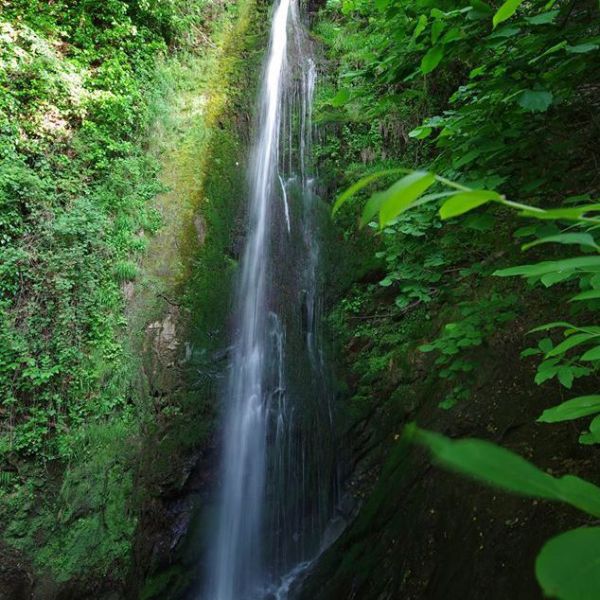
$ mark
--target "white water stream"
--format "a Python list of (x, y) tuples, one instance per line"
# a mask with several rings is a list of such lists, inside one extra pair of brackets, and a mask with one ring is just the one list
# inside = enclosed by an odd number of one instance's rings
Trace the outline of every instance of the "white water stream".
[(321, 536), (333, 508), (335, 492), (334, 453), (331, 449), (331, 411), (319, 333), (320, 299), (318, 279), (319, 252), (316, 201), (309, 172), (312, 122), (311, 118), (315, 71), (297, 0), (275, 0), (268, 54), (262, 81), (258, 127), (249, 172), (250, 195), (247, 237), (236, 294), (234, 349), (224, 398), (225, 410), (219, 517), (208, 560), (207, 587), (202, 597), (208, 600), (242, 600), (258, 598), (286, 598), (294, 575), (317, 553)]

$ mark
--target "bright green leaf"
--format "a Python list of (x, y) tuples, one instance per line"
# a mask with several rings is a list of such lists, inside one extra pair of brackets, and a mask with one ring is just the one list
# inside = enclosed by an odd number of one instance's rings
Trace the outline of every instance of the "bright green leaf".
[(419, 429), (414, 426), (407, 427), (407, 435), (419, 443), (429, 448), (439, 462), (444, 466), (483, 482), (521, 495), (565, 502), (595, 516), (600, 516), (600, 488), (580, 478), (568, 475), (561, 478), (555, 478), (541, 470), (517, 454), (487, 441), (476, 439), (468, 439), (452, 440), (439, 434)]
[(557, 356), (566, 352), (572, 348), (598, 337), (598, 336), (593, 334), (587, 333), (580, 333), (568, 337), (547, 353), (547, 357)]
[(364, 177), (351, 186), (338, 197), (332, 209), (332, 214), (335, 214), (344, 203), (363, 189), (375, 181), (384, 177), (395, 175), (402, 173), (408, 173), (412, 172), (411, 170), (402, 168), (397, 168), (395, 169), (390, 169), (377, 172)]
[(542, 244), (550, 243), (554, 243), (578, 245), (589, 247), (595, 249), (599, 249), (599, 247), (596, 243), (592, 235), (585, 233), (562, 233), (560, 234), (546, 237), (527, 244), (523, 245), (523, 251)]
[(527, 277), (539, 277), (547, 273), (564, 272), (570, 272), (574, 273), (580, 271), (587, 272), (595, 269), (600, 268), (600, 256), (584, 256), (554, 261), (543, 261), (539, 263), (530, 265), (522, 265), (496, 271), (494, 275), (502, 277), (521, 275)]
[(566, 52), (570, 54), (581, 54), (590, 52), (598, 49), (599, 48), (598, 44), (594, 43), (583, 43), (578, 45), (572, 46), (566, 46)]
[(529, 112), (545, 112), (553, 102), (553, 96), (551, 92), (540, 90), (524, 90), (519, 97), (518, 104), (524, 109)]
[(533, 217), (544, 220), (552, 219), (569, 220), (578, 220), (584, 217), (590, 217), (589, 213), (592, 213), (600, 211), (600, 204), (596, 203), (592, 204), (571, 208), (563, 208), (538, 211), (524, 210), (520, 213), (522, 216)]
[(533, 25), (539, 25), (548, 24), (552, 23), (559, 14), (559, 10), (555, 10), (546, 12), (530, 17), (525, 17), (525, 21)]
[(502, 198), (497, 192), (486, 190), (470, 190), (472, 191), (459, 192), (452, 196), (444, 202), (440, 209), (440, 215), (442, 219), (448, 219), (462, 214), (489, 202), (495, 200), (501, 200)]
[[(420, 197), (436, 180), (434, 175), (430, 173), (422, 171), (414, 171), (393, 184), (389, 189), (382, 193), (383, 198), (380, 205), (380, 223), (382, 226), (388, 223), (398, 215), (409, 207), (413, 201)], [(363, 214), (362, 224), (367, 223), (373, 216)]]
[(558, 368), (557, 375), (559, 381), (562, 385), (568, 389), (571, 389), (574, 380), (574, 376), (573, 369), (567, 366), (563, 366)]
[(350, 100), (351, 94), (350, 90), (344, 88), (339, 90), (335, 96), (329, 101), (329, 104), (334, 107), (338, 108), (343, 106)]
[(421, 62), (421, 71), (423, 74), (427, 74), (433, 71), (438, 65), (442, 59), (444, 55), (444, 49), (442, 45), (437, 45), (430, 48), (423, 58)]
[(445, 24), (442, 20), (437, 20), (432, 24), (431, 33), (431, 40), (432, 44), (436, 44), (442, 32), (445, 28)]
[(589, 428), (589, 432), (581, 433), (579, 440), (580, 443), (586, 445), (596, 444), (600, 443), (600, 414), (591, 421)]
[(578, 301), (593, 300), (600, 299), (600, 289), (595, 289), (593, 290), (588, 290), (577, 295), (570, 299), (570, 301)]
[(572, 420), (587, 416), (600, 412), (600, 395), (592, 395), (588, 396), (583, 396), (571, 399), (555, 407), (545, 410), (537, 420), (538, 422), (553, 423)]
[(413, 39), (416, 39), (424, 30), (427, 24), (428, 20), (426, 16), (425, 15), (421, 15), (418, 20), (415, 29), (413, 33)]
[(523, 0), (507, 0), (501, 6), (496, 13), (493, 18), (493, 26), (494, 28), (500, 23), (510, 18), (516, 11), (521, 4), (522, 4)]
[(537, 578), (544, 592), (548, 597), (563, 600), (597, 600), (600, 596), (600, 527), (582, 527), (561, 534), (551, 539), (545, 544), (537, 558), (535, 569)]
[(433, 129), (431, 127), (423, 126), (419, 126), (408, 133), (408, 137), (419, 139), (424, 139), (428, 137), (432, 133)]
[(600, 360), (600, 346), (596, 346), (596, 347), (589, 350), (582, 355), (580, 360), (585, 361), (593, 361)]

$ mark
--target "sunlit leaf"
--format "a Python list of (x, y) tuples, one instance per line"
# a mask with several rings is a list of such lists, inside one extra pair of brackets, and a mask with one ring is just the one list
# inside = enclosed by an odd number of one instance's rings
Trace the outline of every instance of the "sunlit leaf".
[(382, 192), (375, 192), (369, 199), (365, 205), (362, 212), (360, 222), (361, 228), (371, 222), (375, 216), (379, 213), (384, 202), (386, 198), (385, 194)]
[(516, 11), (521, 4), (522, 4), (523, 0), (508, 0), (504, 2), (495, 14), (493, 18), (493, 26), (494, 28), (500, 23), (510, 18)]
[[(434, 175), (430, 173), (422, 171), (414, 171), (393, 184), (389, 189), (382, 193), (383, 199), (380, 205), (380, 223), (382, 226), (388, 223), (398, 215), (409, 207), (413, 201), (420, 197), (436, 180)], [(372, 216), (363, 214), (363, 224), (369, 221)]]
[(417, 24), (413, 33), (413, 38), (416, 39), (424, 30), (427, 24), (428, 20), (426, 15), (420, 15), (419, 20), (418, 18)]
[(548, 24), (552, 23), (559, 14), (559, 10), (555, 10), (546, 12), (530, 17), (525, 17), (525, 21), (533, 25), (539, 25)]
[(448, 219), (465, 213), (491, 201), (496, 200), (501, 200), (502, 197), (496, 192), (488, 190), (470, 190), (472, 191), (459, 192), (454, 195), (444, 202), (440, 209), (440, 215), (442, 219)]
[(337, 93), (329, 102), (330, 105), (337, 108), (344, 106), (350, 100), (351, 94), (350, 90), (343, 88), (338, 91)]
[(589, 432), (585, 432), (580, 435), (579, 441), (581, 444), (588, 445), (596, 444), (600, 443), (600, 414), (591, 421), (589, 428)]
[(600, 360), (600, 346), (596, 346), (596, 347), (591, 349), (586, 352), (581, 356), (580, 360), (585, 361), (593, 361)]
[(539, 277), (547, 273), (566, 272), (575, 272), (580, 271), (584, 272), (600, 268), (600, 256), (584, 256), (554, 261), (545, 261), (535, 264), (517, 266), (499, 270), (493, 273), (494, 275), (502, 277), (514, 276), (519, 275), (527, 277)]
[(431, 43), (436, 44), (442, 32), (445, 28), (445, 24), (442, 20), (437, 20), (432, 24), (431, 33)]
[(591, 43), (584, 43), (573, 46), (566, 46), (566, 52), (570, 54), (581, 54), (590, 52), (598, 49), (599, 45), (596, 43), (589, 42)]
[(577, 295), (570, 299), (570, 301), (578, 301), (593, 300), (600, 299), (600, 289), (596, 289), (592, 290), (588, 290)]
[(588, 333), (581, 333), (572, 335), (560, 343), (547, 353), (547, 357), (557, 356), (564, 353), (572, 348), (596, 338), (600, 336)]
[(408, 137), (419, 139), (424, 139), (428, 137), (432, 133), (433, 129), (431, 127), (423, 126), (419, 126), (408, 133)]
[(558, 321), (556, 322), (552, 322), (541, 325), (532, 329), (527, 333), (532, 333), (544, 331), (548, 331), (548, 330), (560, 327), (566, 328), (577, 329), (577, 327), (570, 323), (562, 321)]
[(402, 173), (410, 173), (411, 170), (403, 168), (396, 168), (376, 172), (362, 178), (347, 189), (338, 197), (332, 209), (332, 214), (335, 214), (344, 203), (360, 191), (372, 183), (384, 177), (395, 175)]
[(520, 213), (522, 216), (533, 217), (544, 220), (552, 219), (553, 220), (578, 220), (584, 217), (589, 217), (590, 213), (594, 213), (600, 211), (600, 204), (596, 203), (592, 204), (572, 208), (546, 209), (541, 212), (537, 211), (525, 210)]
[(589, 247), (595, 249), (599, 249), (599, 247), (596, 243), (592, 235), (587, 233), (562, 233), (560, 234), (546, 237), (527, 244), (523, 245), (523, 251), (542, 244), (551, 243), (557, 243), (569, 245), (579, 245)]

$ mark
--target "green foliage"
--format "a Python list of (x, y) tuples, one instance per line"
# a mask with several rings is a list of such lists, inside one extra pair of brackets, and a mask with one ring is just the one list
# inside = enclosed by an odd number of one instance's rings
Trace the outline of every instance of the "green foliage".
[[(137, 383), (140, 367), (129, 351), (139, 330), (127, 320), (138, 316), (126, 307), (132, 281), (136, 280), (136, 300), (146, 288), (151, 296), (159, 286), (140, 266), (142, 254), (162, 224), (162, 216), (148, 202), (165, 189), (158, 179), (157, 143), (147, 135), (160, 110), (174, 111), (174, 101), (188, 103), (191, 95), (205, 89), (206, 74), (216, 63), (222, 48), (212, 47), (215, 29), (233, 23), (241, 9), (226, 3), (132, 0), (57, 2), (10, 0), (2, 3), (0, 22), (0, 306), (0, 520), (3, 524), (2, 542), (23, 552), (37, 573), (63, 581), (77, 578), (79, 584), (102, 579), (123, 583), (129, 567), (141, 496), (146, 492), (140, 467), (142, 442), (157, 428), (153, 401)], [(157, 416), (167, 422), (184, 412), (179, 406), (163, 406)], [(194, 443), (210, 423), (209, 417), (200, 429), (194, 419)], [(188, 404), (198, 411), (203, 408), (195, 391)], [(164, 78), (172, 69), (178, 75), (168, 90)], [(245, 3), (244, 10), (251, 14), (253, 3)]]
[(118, 391), (127, 362), (121, 340), (125, 323), (121, 316), (124, 301), (118, 284), (136, 277), (135, 257), (145, 249), (145, 238), (157, 228), (156, 218), (146, 204), (160, 189), (155, 162), (146, 156), (139, 139), (149, 122), (149, 99), (142, 90), (152, 84), (154, 62), (174, 34), (175, 4), (110, 2), (101, 5), (89, 2), (57, 3), (11, 1), (3, 7), (0, 42), (0, 83), (5, 91), (0, 102), (0, 244), (2, 250), (0, 295), (0, 392), (3, 399), (1, 433), (6, 442), (1, 446), (0, 461), (19, 455), (43, 459), (66, 458), (62, 436), (90, 417), (100, 418), (123, 406), (127, 399)]
[(600, 412), (600, 395), (591, 395), (574, 398), (550, 409), (545, 410), (537, 421), (549, 423), (559, 422), (567, 420), (571, 420), (590, 415)]
[[(593, 97), (599, 83), (597, 65), (599, 31), (598, 6), (592, 2), (525, 3), (509, 0), (495, 9), (483, 2), (467, 4), (345, 1), (329, 3), (318, 31), (339, 71), (333, 87), (349, 89), (348, 101), (331, 112), (323, 108), (319, 119), (339, 137), (334, 155), (324, 143), (320, 160), (342, 180), (334, 210), (339, 224), (347, 231), (352, 228), (350, 198), (365, 199), (362, 224), (371, 223), (372, 240), (385, 271), (380, 287), (398, 294), (392, 318), (400, 319), (410, 307), (450, 306), (437, 338), (420, 349), (437, 353), (437, 374), (457, 381), (441, 406), (450, 406), (469, 393), (464, 376), (476, 371), (469, 357), (492, 334), (512, 322), (508, 305), (506, 322), (494, 323), (495, 309), (483, 306), (481, 315), (457, 319), (458, 306), (479, 306), (481, 289), (496, 291), (498, 299), (515, 290), (526, 305), (538, 293), (546, 296), (560, 319), (529, 332), (540, 338), (522, 354), (539, 359), (535, 381), (540, 385), (554, 381), (571, 390), (598, 372), (600, 330), (593, 320), (600, 297), (597, 188), (594, 141), (600, 135)], [(558, 481), (501, 448), (472, 441), (446, 443), (430, 436), (428, 442), (436, 454), (443, 451), (445, 465), (512, 491), (566, 501), (597, 516), (598, 487), (569, 476)], [(548, 568), (537, 576), (546, 592), (567, 600), (599, 596), (594, 578), (582, 576), (574, 587), (567, 570), (557, 568), (553, 579)], [(596, 415), (593, 393), (574, 398), (544, 412), (540, 420), (554, 422)], [(570, 541), (585, 571), (594, 546), (575, 535)], [(596, 416), (579, 438), (583, 445), (600, 441), (600, 417)], [(535, 257), (523, 265), (515, 241)], [(364, 305), (371, 306), (376, 293), (364, 285)], [(372, 321), (370, 335), (375, 338), (382, 326)], [(501, 287), (507, 279), (522, 279), (511, 288)], [(557, 545), (554, 560), (559, 561), (565, 545)], [(516, 215), (528, 221), (521, 228)], [(366, 120), (373, 124), (365, 136)], [(410, 185), (421, 180), (422, 189)]]
[(516, 316), (515, 308), (517, 298), (513, 295), (501, 295), (494, 292), (490, 297), (479, 299), (474, 302), (463, 302), (457, 306), (462, 320), (445, 324), (438, 338), (418, 348), (423, 352), (436, 351), (439, 355), (435, 362), (438, 377), (452, 381), (460, 380), (461, 384), (454, 387), (450, 394), (440, 405), (444, 408), (451, 408), (460, 399), (468, 398), (468, 390), (464, 385), (476, 376), (479, 369), (478, 348), (504, 324), (514, 320)]

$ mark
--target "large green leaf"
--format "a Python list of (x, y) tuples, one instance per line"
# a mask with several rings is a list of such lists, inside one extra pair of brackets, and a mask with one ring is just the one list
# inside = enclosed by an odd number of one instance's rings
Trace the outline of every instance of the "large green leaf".
[(521, 275), (527, 277), (539, 277), (548, 273), (565, 273), (581, 271), (594, 270), (600, 268), (600, 256), (584, 256), (554, 261), (543, 261), (539, 263), (527, 265), (521, 265), (496, 271), (494, 275), (502, 277)]
[(569, 336), (546, 354), (547, 357), (557, 356), (566, 352), (572, 348), (589, 341), (598, 337), (598, 334), (586, 333), (579, 333), (574, 335)]
[(584, 43), (573, 46), (566, 46), (566, 52), (570, 54), (581, 54), (591, 52), (596, 50), (600, 47), (597, 43), (591, 42), (587, 42), (589, 43)]
[(351, 91), (345, 88), (341, 88), (337, 93), (329, 102), (330, 105), (337, 108), (344, 106), (350, 100), (351, 96)]
[(529, 23), (533, 25), (540, 25), (549, 24), (553, 22), (558, 15), (560, 11), (556, 10), (546, 12), (530, 17), (525, 17), (525, 20)]
[(431, 31), (431, 40), (432, 44), (436, 44), (441, 34), (445, 28), (446, 24), (441, 20), (437, 20), (432, 24)]
[(439, 434), (419, 429), (413, 425), (407, 427), (407, 435), (412, 437), (416, 442), (428, 447), (443, 466), (493, 486), (526, 496), (565, 502), (596, 517), (600, 517), (600, 488), (577, 477), (568, 475), (561, 478), (555, 478), (541, 470), (517, 454), (487, 441), (476, 439), (468, 439), (452, 440)]
[(421, 70), (423, 74), (427, 74), (434, 70), (438, 65), (442, 59), (444, 55), (444, 47), (441, 45), (436, 45), (429, 49), (430, 50), (426, 53), (421, 62)]
[(524, 90), (519, 97), (518, 104), (524, 109), (529, 112), (545, 112), (553, 102), (553, 96), (551, 92), (540, 90)]
[(458, 192), (444, 202), (440, 209), (440, 215), (442, 219), (448, 219), (460, 215), (480, 206), (494, 200), (501, 200), (502, 197), (496, 192), (488, 190), (472, 190), (470, 191)]
[(545, 544), (537, 558), (535, 570), (537, 578), (544, 592), (548, 597), (563, 600), (598, 600), (600, 596), (600, 527), (582, 527), (561, 534), (551, 539)]
[(563, 233), (556, 235), (548, 236), (530, 243), (523, 245), (523, 251), (542, 244), (551, 243), (558, 243), (568, 245), (579, 245), (589, 247), (596, 250), (600, 248), (596, 243), (592, 235), (588, 233)]
[(574, 398), (552, 408), (545, 410), (537, 420), (539, 422), (552, 423), (572, 420), (591, 415), (600, 412), (600, 395), (591, 395)]
[(362, 212), (360, 222), (361, 227), (367, 225), (379, 212), (386, 198), (385, 194), (382, 192), (375, 192), (369, 199), (365, 205)]
[(416, 39), (424, 30), (427, 24), (428, 20), (426, 15), (420, 15), (419, 19), (417, 20), (417, 24), (413, 33), (413, 39)]
[(589, 432), (585, 432), (580, 435), (579, 442), (582, 444), (587, 445), (596, 444), (600, 443), (600, 414), (591, 421), (589, 428)]
[(520, 214), (527, 217), (533, 217), (544, 220), (578, 220), (585, 216), (586, 217), (591, 216), (587, 213), (595, 213), (600, 211), (600, 204), (595, 203), (593, 204), (586, 205), (570, 208), (546, 209), (541, 211), (528, 209), (523, 210)]
[[(382, 193), (383, 198), (380, 204), (380, 223), (382, 226), (388, 223), (411, 205), (411, 203), (424, 193), (436, 180), (434, 175), (428, 172), (420, 171), (414, 171), (393, 184), (389, 189)], [(373, 217), (369, 215), (366, 219), (363, 213), (363, 224)]]
[(335, 214), (343, 204), (360, 191), (377, 180), (388, 176), (397, 175), (401, 173), (410, 173), (411, 170), (403, 168), (396, 168), (394, 169), (389, 169), (377, 172), (366, 176), (362, 178), (347, 189), (337, 198), (332, 209), (332, 214)]
[(522, 4), (523, 0), (508, 0), (504, 2), (495, 14), (493, 18), (493, 25), (494, 29), (498, 24), (510, 18), (516, 11), (521, 4)]
[(585, 361), (593, 361), (600, 360), (600, 346), (597, 346), (585, 352), (581, 357), (580, 360)]
[(417, 139), (424, 139), (428, 137), (432, 132), (434, 130), (430, 127), (424, 126), (419, 126), (409, 132), (408, 135), (409, 137)]
[(600, 299), (600, 289), (595, 289), (591, 290), (588, 290), (584, 292), (578, 294), (569, 300), (573, 301), (578, 301), (593, 300)]

